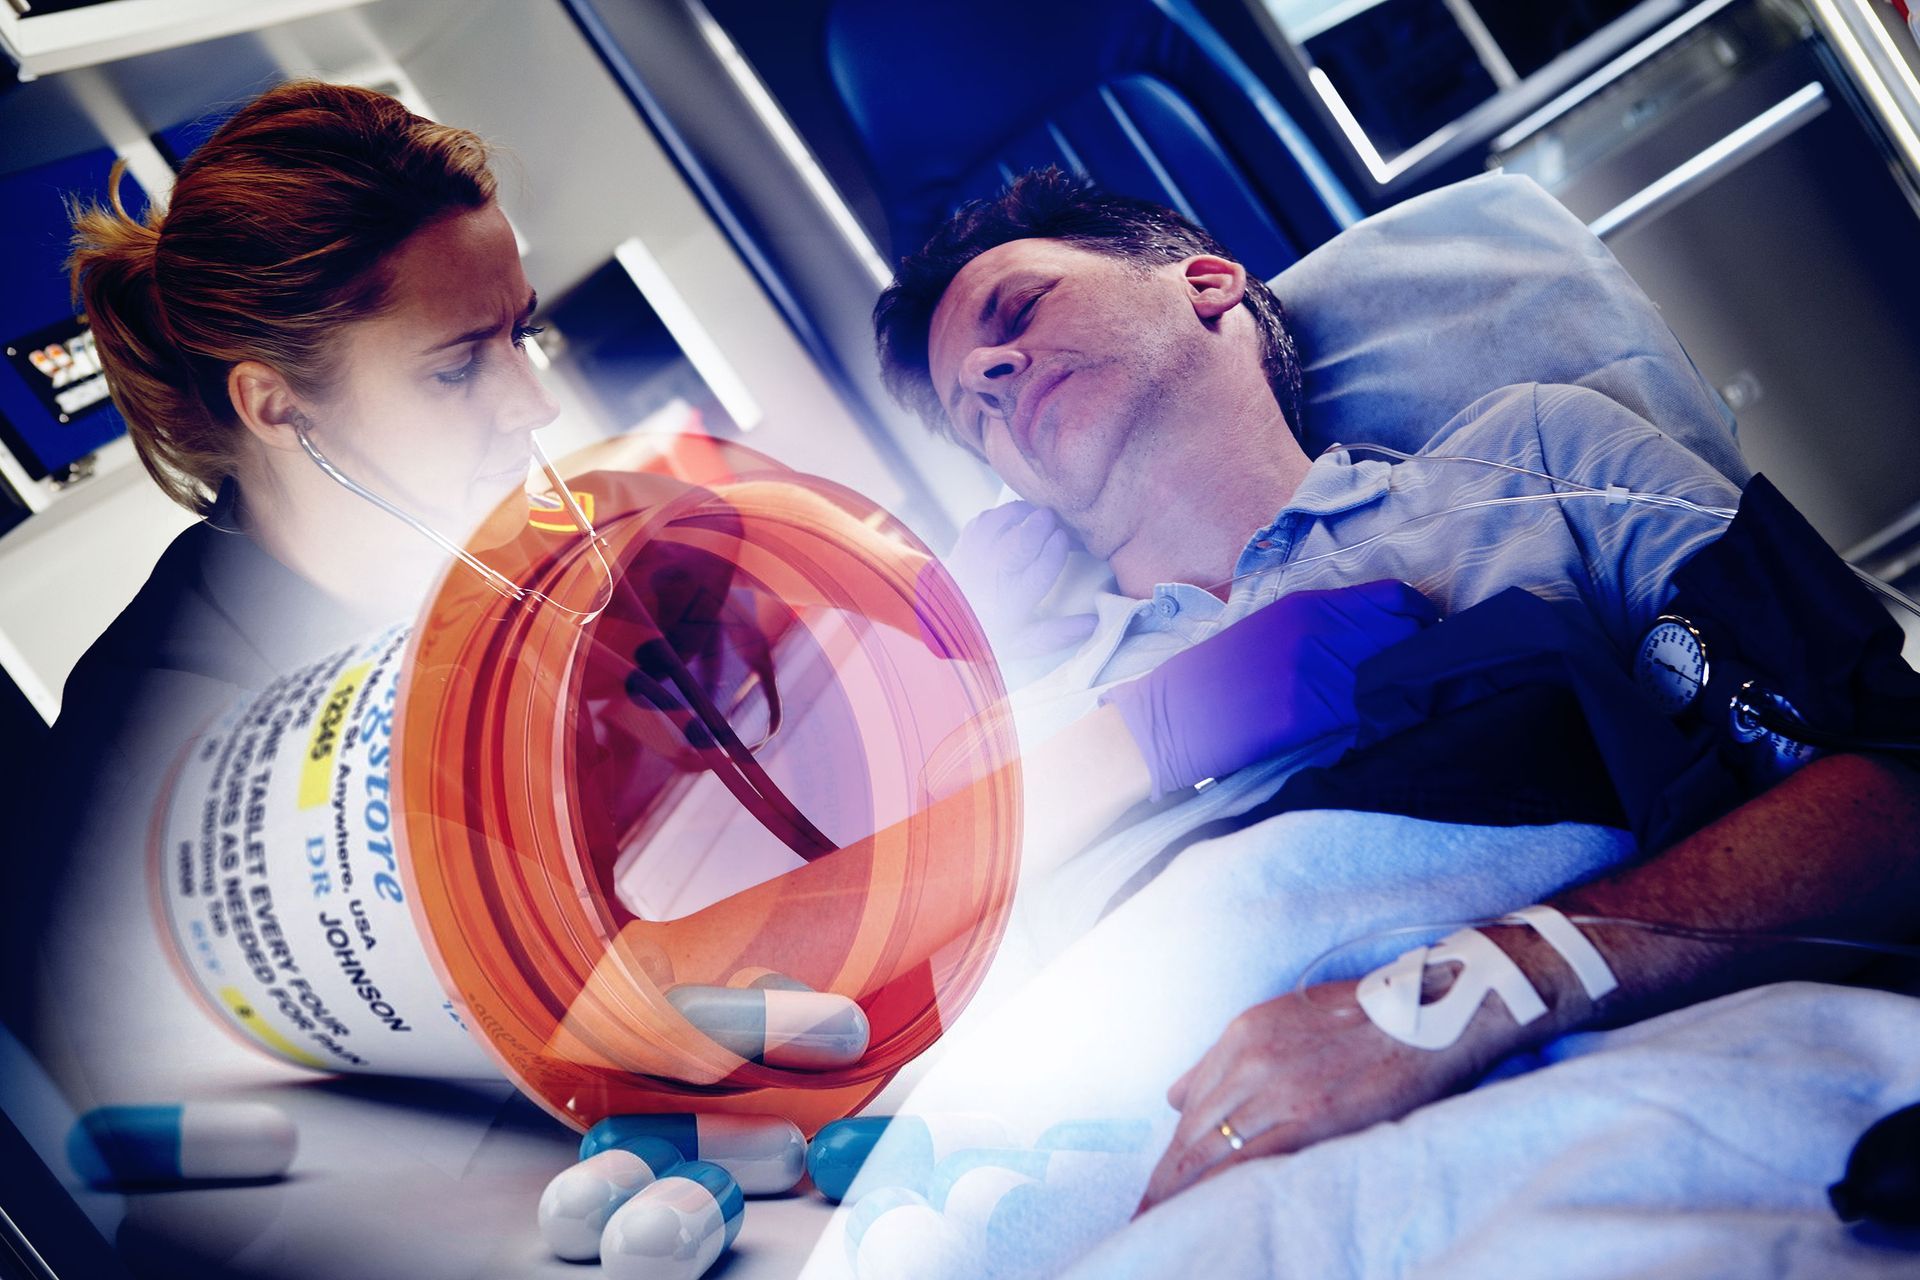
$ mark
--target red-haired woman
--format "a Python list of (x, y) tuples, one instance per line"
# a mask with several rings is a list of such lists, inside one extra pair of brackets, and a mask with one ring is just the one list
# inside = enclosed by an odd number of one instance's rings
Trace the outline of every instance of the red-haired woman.
[(37, 973), (37, 1010), (14, 1013), (42, 1056), (84, 1104), (167, 1088), (137, 1047), (204, 1032), (206, 1023), (168, 972), (150, 916), (145, 858), (166, 773), (208, 720), (281, 675), (411, 614), (446, 559), (434, 544), (328, 477), (308, 451), (430, 526), (459, 539), (528, 479), (532, 433), (557, 414), (522, 350), (535, 304), (479, 137), (417, 116), (386, 94), (317, 82), (287, 82), (234, 114), (183, 166), (165, 209), (134, 220), (118, 204), (76, 212), (72, 272), (121, 412), (142, 462), (168, 496), (204, 518), (173, 541), (132, 603), (82, 658), (69, 680), (47, 761), (48, 799), (39, 836), (24, 847), (39, 884), (15, 899), (23, 920), (9, 935), (43, 953), (7, 965), (9, 993)]

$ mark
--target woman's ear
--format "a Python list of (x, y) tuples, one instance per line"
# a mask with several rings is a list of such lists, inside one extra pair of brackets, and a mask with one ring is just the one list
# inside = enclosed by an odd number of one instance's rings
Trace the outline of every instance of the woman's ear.
[(298, 398), (282, 373), (261, 361), (241, 361), (228, 372), (227, 385), (229, 399), (240, 422), (255, 438), (271, 449), (298, 450), (297, 428), (307, 425)]
[(1205, 323), (1217, 320), (1242, 302), (1246, 292), (1246, 270), (1242, 265), (1225, 258), (1212, 255), (1196, 255), (1181, 262), (1181, 271), (1196, 313)]

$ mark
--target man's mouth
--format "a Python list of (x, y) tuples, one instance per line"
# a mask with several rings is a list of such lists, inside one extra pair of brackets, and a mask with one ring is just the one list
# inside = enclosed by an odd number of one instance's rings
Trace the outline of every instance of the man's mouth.
[(1037, 463), (1035, 434), (1037, 430), (1041, 411), (1049, 397), (1071, 374), (1071, 369), (1057, 373), (1046, 374), (1016, 403), (1014, 419), (1010, 425), (1016, 447), (1030, 463)]

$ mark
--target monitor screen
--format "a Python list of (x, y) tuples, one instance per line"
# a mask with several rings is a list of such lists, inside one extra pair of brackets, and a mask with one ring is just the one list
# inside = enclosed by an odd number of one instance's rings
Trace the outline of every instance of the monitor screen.
[[(0, 295), (0, 342), (5, 368), (0, 370), (0, 436), (31, 478), (44, 479), (125, 432), (124, 422), (111, 404), (89, 330), (71, 301), (65, 263), (70, 247), (69, 199), (104, 201), (114, 152), (106, 148), (0, 176), (0, 275), (9, 285)], [(145, 211), (145, 194), (130, 176), (121, 180), (121, 199), (136, 217)]]

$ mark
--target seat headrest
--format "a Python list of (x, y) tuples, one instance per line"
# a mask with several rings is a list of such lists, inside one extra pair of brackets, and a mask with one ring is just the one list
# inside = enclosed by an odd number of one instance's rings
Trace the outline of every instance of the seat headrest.
[(1335, 442), (1370, 442), (1415, 452), (1460, 409), (1491, 390), (1522, 382), (1577, 384), (1601, 392), (1656, 426), (1740, 486), (1751, 476), (1738, 450), (1732, 414), (1694, 365), (1653, 303), (1591, 231), (1529, 178), (1490, 173), (1416, 197), (1351, 228), (1270, 281), (1289, 312), (1304, 363), (1305, 441), (1310, 456)]
[(830, 73), (865, 148), (887, 214), (895, 257), (914, 251), (964, 199), (992, 196), (1016, 173), (1050, 164), (1090, 176), (1108, 190), (1158, 201), (1195, 217), (1263, 273), (1279, 269), (1354, 217), (1350, 199), (1269, 93), (1183, 0), (836, 0), (827, 16), (826, 37)]

